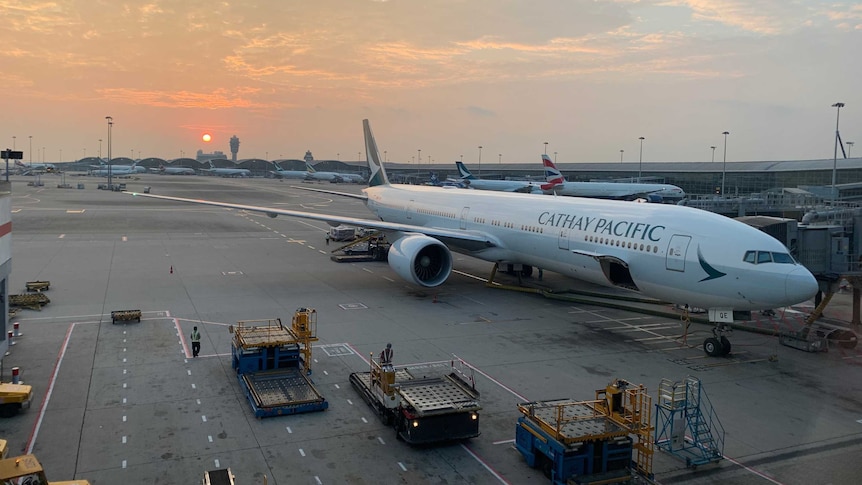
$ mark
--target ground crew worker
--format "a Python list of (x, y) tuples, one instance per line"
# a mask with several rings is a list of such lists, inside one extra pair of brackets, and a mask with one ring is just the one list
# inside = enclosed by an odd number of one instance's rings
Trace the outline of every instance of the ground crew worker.
[(391, 343), (387, 343), (385, 349), (381, 351), (380, 356), (380, 361), (381, 365), (387, 366), (391, 366), (392, 362), (393, 352)]
[(195, 326), (191, 335), (193, 357), (197, 357), (200, 350), (200, 341), (201, 337), (199, 332), (197, 326)]
[(327, 246), (328, 246), (330, 241), (330, 236), (328, 232), (325, 236), (325, 241)]

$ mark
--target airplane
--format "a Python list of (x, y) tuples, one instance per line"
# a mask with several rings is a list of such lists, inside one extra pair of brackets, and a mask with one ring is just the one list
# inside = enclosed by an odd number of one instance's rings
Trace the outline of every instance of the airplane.
[(23, 164), (20, 160), (16, 160), (14, 165), (22, 170), (22, 174), (26, 175), (32, 172), (36, 172), (39, 173), (43, 172), (52, 173), (57, 170), (55, 165), (51, 163), (35, 163)]
[(248, 177), (251, 175), (250, 170), (246, 169), (234, 168), (216, 168), (212, 161), (209, 161), (210, 169), (199, 169), (212, 174), (221, 176), (226, 177)]
[(313, 180), (318, 180), (329, 181), (335, 183), (341, 182), (358, 183), (364, 183), (365, 179), (359, 174), (330, 172), (317, 172), (310, 164), (306, 162), (309, 178)]
[(150, 169), (154, 172), (163, 175), (195, 175), (196, 173), (193, 168), (185, 167), (166, 167), (161, 165), (156, 169)]
[(333, 226), (345, 224), (384, 232), (392, 243), (387, 260), (393, 271), (406, 281), (426, 288), (444, 284), (453, 270), (452, 250), (497, 264), (510, 263), (533, 266), (598, 285), (624, 288), (651, 298), (708, 310), (717, 325), (702, 347), (709, 356), (728, 354), (731, 344), (724, 334), (724, 322), (732, 321), (733, 310), (761, 310), (788, 306), (811, 299), (819, 289), (813, 274), (791, 257), (786, 247), (775, 238), (744, 223), (714, 213), (677, 205), (638, 203), (577, 197), (538, 197), (534, 195), (425, 186), (390, 184), (368, 121), (362, 121), (370, 176), (369, 185), (358, 195), (318, 189), (307, 189), (361, 200), (378, 219), (370, 219), (297, 211), (286, 209), (137, 193), (130, 195), (264, 213), (273, 218), (281, 215), (325, 222)]
[(562, 176), (558, 171), (555, 178), (547, 174), (547, 183), (542, 184), (529, 181), (480, 179), (475, 177), (460, 160), (455, 162), (458, 171), (461, 177), (459, 181), (469, 188), (484, 190), (540, 194), (552, 189), (555, 185), (563, 182)]
[(651, 202), (677, 202), (685, 198), (685, 192), (679, 187), (669, 184), (639, 183), (589, 182), (568, 182), (564, 181), (560, 172), (548, 155), (543, 154), (542, 159), (548, 181), (555, 180), (561, 181), (549, 191), (557, 195), (623, 200), (632, 200), (643, 198)]
[(138, 166), (136, 161), (130, 165), (109, 165), (104, 162), (100, 160), (99, 165), (90, 165), (91, 168), (96, 169), (105, 170), (105, 176), (107, 173), (108, 167), (110, 166), (112, 174), (120, 172), (120, 173), (127, 172), (130, 174), (135, 173), (147, 173), (147, 168), (142, 166)]
[(276, 169), (275, 171), (271, 171), (269, 172), (277, 177), (275, 178), (302, 179), (309, 179), (309, 171), (295, 170), (284, 170), (281, 166), (274, 162), (273, 161), (273, 165), (275, 165)]
[[(108, 165), (103, 163), (99, 166), (93, 166), (88, 174), (92, 176), (108, 177), (109, 175), (113, 177), (129, 177), (133, 175), (146, 172), (146, 167), (137, 167), (137, 161), (131, 165)], [(144, 169), (144, 172), (142, 172), (138, 169)]]

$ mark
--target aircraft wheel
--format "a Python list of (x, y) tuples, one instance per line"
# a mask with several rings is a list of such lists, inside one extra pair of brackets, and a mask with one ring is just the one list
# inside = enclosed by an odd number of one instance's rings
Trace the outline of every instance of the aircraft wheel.
[(728, 338), (724, 336), (720, 337), (720, 342), (722, 349), (721, 355), (728, 355), (731, 351), (731, 344)]
[(704, 341), (703, 348), (707, 355), (712, 356), (718, 356), (722, 354), (722, 348), (721, 344), (718, 339), (710, 337)]
[(543, 460), (542, 465), (542, 471), (546, 478), (551, 479), (553, 470), (553, 461), (549, 458), (543, 455), (542, 456)]
[(533, 271), (533, 266), (524, 265), (522, 266), (521, 275), (523, 277), (529, 277), (532, 275)]

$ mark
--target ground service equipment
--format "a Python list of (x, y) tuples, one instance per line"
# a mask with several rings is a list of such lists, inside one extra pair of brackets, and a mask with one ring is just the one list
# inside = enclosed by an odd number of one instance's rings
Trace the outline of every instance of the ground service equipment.
[(382, 364), (372, 356), (370, 360), (370, 371), (350, 374), (350, 382), (370, 406), (375, 409), (385, 424), (394, 426), (397, 438), (411, 444), (423, 444), (472, 438), (479, 435), (479, 393), (475, 388), (472, 372), (464, 362), (456, 358), (450, 361), (403, 366), (397, 369), (392, 364)]
[(90, 481), (84, 480), (58, 481), (48, 481), (42, 466), (33, 454), (24, 455), (0, 460), (0, 484), (49, 485), (90, 485)]
[[(606, 484), (630, 481), (635, 471), (650, 479), (652, 475), (651, 399), (643, 386), (634, 386), (626, 381), (616, 380), (604, 389), (596, 391), (596, 401), (554, 400), (530, 402), (517, 405), (521, 415), (516, 426), (516, 447), (524, 457), (529, 466), (540, 469), (556, 485), (579, 484)], [(636, 451), (636, 460), (631, 459)]]
[(257, 418), (326, 410), (329, 403), (321, 396), (309, 377), (311, 373), (312, 351), (311, 342), (317, 341), (316, 332), (316, 310), (300, 308), (295, 313), (290, 327), (285, 327), (279, 319), (239, 321), (236, 327), (231, 326), (229, 330), (235, 335), (232, 341), (232, 366), (237, 373), (240, 385), (244, 391)]
[(229, 468), (225, 469), (220, 469), (207, 471), (202, 482), (202, 485), (235, 485), (234, 476)]
[(16, 415), (22, 409), (29, 409), (32, 397), (32, 386), (22, 384), (4, 383), (0, 383), (0, 417), (8, 418)]
[(115, 324), (119, 321), (131, 321), (133, 320), (137, 322), (141, 321), (142, 314), (142, 310), (120, 310), (116, 311), (112, 311), (111, 314), (112, 324)]
[(32, 281), (26, 282), (26, 291), (45, 291), (50, 289), (50, 281), (42, 281), (36, 280), (38, 281)]

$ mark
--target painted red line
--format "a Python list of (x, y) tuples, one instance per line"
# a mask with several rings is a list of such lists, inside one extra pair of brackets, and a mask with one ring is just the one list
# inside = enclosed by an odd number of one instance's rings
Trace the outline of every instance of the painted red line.
[(780, 482), (759, 471), (749, 467), (736, 460), (733, 459), (725, 455), (721, 455), (726, 459), (731, 462), (756, 475), (777, 485), (782, 485), (782, 482)]
[(71, 323), (68, 329), (63, 343), (60, 350), (49, 380), (48, 389), (41, 403), (39, 413), (28, 441), (26, 454), (31, 454), (42, 423), (47, 405), (51, 397), (58, 372), (66, 351), (72, 331), (77, 323)]
[(358, 352), (353, 346), (353, 345), (349, 343), (345, 343), (344, 345), (345, 345), (349, 348), (360, 358), (364, 361), (366, 365), (370, 365), (370, 364), (369, 360), (364, 357), (362, 353)]
[(2, 237), (10, 233), (11, 233), (12, 226), (12, 222), (10, 221), (6, 223), (1, 225), (0, 226), (0, 237)]

